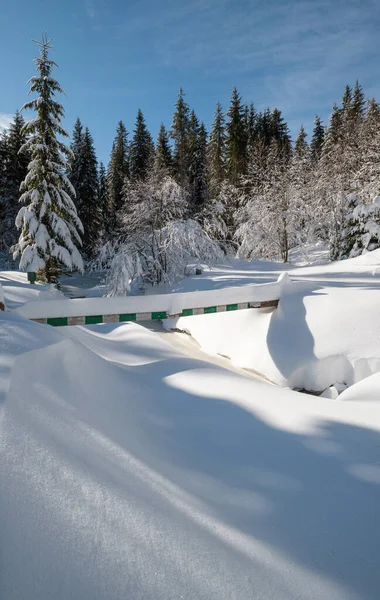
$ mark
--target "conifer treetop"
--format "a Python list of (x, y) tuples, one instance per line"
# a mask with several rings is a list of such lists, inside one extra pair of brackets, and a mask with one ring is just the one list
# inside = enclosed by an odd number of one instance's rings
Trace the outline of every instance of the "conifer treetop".
[(16, 218), (16, 226), (22, 231), (19, 240), (13, 249), (14, 257), (21, 255), (20, 269), (39, 272), (49, 282), (55, 281), (63, 265), (69, 269), (83, 270), (83, 263), (77, 247), (81, 245), (82, 224), (77, 214), (74, 202), (75, 191), (65, 172), (67, 168), (66, 156), (72, 156), (71, 150), (56, 136), (69, 137), (61, 124), (64, 113), (63, 105), (54, 100), (55, 93), (63, 93), (61, 86), (51, 75), (57, 64), (48, 58), (48, 51), (52, 47), (50, 39), (44, 34), (41, 42), (36, 42), (40, 50), (40, 56), (34, 60), (38, 74), (29, 80), (30, 88), (29, 93), (36, 93), (37, 97), (25, 104), (23, 108), (34, 110), (38, 116), (25, 124), (24, 132), (30, 136), (20, 151), (26, 150), (30, 151), (31, 157), (26, 177), (21, 186), (22, 194), (20, 200), (23, 204)]

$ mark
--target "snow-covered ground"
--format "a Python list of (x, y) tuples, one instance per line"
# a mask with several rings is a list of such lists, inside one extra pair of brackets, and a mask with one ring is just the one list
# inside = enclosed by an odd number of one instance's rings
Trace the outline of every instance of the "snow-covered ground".
[[(307, 395), (251, 379), (204, 361), (187, 357), (155, 333), (131, 323), (56, 329), (28, 321), (11, 311), (0, 315), (0, 600), (105, 600), (233, 600), (377, 600), (380, 596), (379, 543), (380, 519), (380, 382), (378, 373), (353, 385), (335, 400)], [(316, 381), (318, 361), (323, 374), (338, 372), (322, 357), (333, 352), (354, 364), (355, 355), (373, 373), (380, 356), (378, 298), (380, 254), (373, 253), (364, 258), (333, 265), (297, 268), (290, 275), (295, 281), (281, 300), (278, 312), (239, 311), (180, 319), (203, 345), (222, 354), (260, 358), (268, 366), (268, 354), (284, 383), (299, 369)], [(209, 289), (276, 280), (283, 267), (277, 264), (233, 263), (184, 281), (176, 289)], [(7, 305), (15, 308), (32, 295), (53, 296), (48, 286), (29, 286), (22, 275), (0, 274)], [(341, 358), (344, 375), (348, 364)]]
[(183, 318), (173, 321), (166, 321), (166, 327), (175, 327), (189, 331), (206, 351), (229, 356), (237, 366), (254, 369), (279, 385), (321, 391), (332, 385), (348, 386), (380, 370), (380, 250), (361, 257), (335, 263), (293, 268), (278, 263), (237, 261), (204, 272), (202, 276), (189, 278), (175, 287), (173, 291), (187, 291), (195, 288), (201, 290), (273, 282), (286, 267), (293, 283), (285, 288), (278, 310), (253, 310)]

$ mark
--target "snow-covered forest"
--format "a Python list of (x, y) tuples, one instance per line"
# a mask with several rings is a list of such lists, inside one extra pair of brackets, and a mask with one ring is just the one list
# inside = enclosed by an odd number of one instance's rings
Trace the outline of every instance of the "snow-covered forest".
[[(248, 259), (261, 258), (288, 260), (290, 249), (320, 240), (330, 246), (331, 259), (353, 257), (380, 246), (379, 156), (380, 152), (380, 106), (375, 99), (367, 99), (359, 83), (346, 87), (341, 103), (334, 104), (329, 123), (324, 125), (316, 115), (314, 129), (309, 136), (302, 126), (294, 143), (281, 110), (268, 108), (260, 112), (234, 89), (229, 106), (224, 108), (218, 102), (209, 133), (186, 100), (185, 93), (180, 88), (170, 126), (162, 124), (155, 140), (147, 127), (142, 111), (138, 110), (135, 124), (118, 123), (108, 165), (98, 163), (92, 134), (79, 117), (76, 121), (69, 149), (59, 140), (66, 134), (61, 124), (64, 108), (52, 97), (63, 90), (50, 75), (57, 65), (48, 59), (49, 44), (46, 39), (40, 46), (41, 54), (36, 61), (38, 75), (30, 79), (31, 91), (38, 96), (23, 107), (36, 111), (36, 119), (17, 112), (8, 130), (2, 133), (0, 141), (0, 251), (12, 268), (12, 255), (22, 254), (20, 267), (41, 272), (47, 255), (50, 262), (48, 280), (53, 280), (63, 266), (69, 269), (82, 269), (80, 251), (87, 266), (109, 269), (111, 294), (124, 293), (133, 281), (156, 283), (170, 281), (180, 273), (190, 258), (212, 262), (226, 254)], [(43, 188), (47, 168), (51, 189)], [(46, 74), (49, 78), (49, 86), (42, 85)], [(47, 226), (45, 213), (51, 214)]]
[[(257, 2), (214, 2), (74, 2), (57, 11), (67, 76), (73, 75), (69, 59), (79, 62), (71, 87), (61, 83), (50, 40), (43, 34), (25, 92), (26, 103), (0, 135), (0, 600), (379, 600), (380, 456), (380, 106), (355, 80), (358, 67), (369, 89), (376, 67), (350, 57), (359, 52), (362, 2), (348, 26), (340, 5), (335, 28), (330, 16), (334, 3), (317, 2), (316, 13), (305, 12), (306, 3), (279, 3), (273, 58), (264, 43), (264, 21), (274, 21), (275, 3), (265, 4), (262, 20)], [(325, 122), (316, 115), (313, 130), (292, 136), (284, 111), (233, 90), (229, 106), (218, 103), (205, 128), (182, 89), (170, 88), (160, 69), (149, 84), (156, 94), (152, 114), (138, 110), (135, 123), (118, 121), (108, 164), (98, 161), (112, 108), (106, 98), (127, 107), (117, 85), (122, 80), (121, 63), (125, 61), (129, 100), (147, 71), (139, 51), (152, 31), (173, 38), (202, 50), (220, 47), (227, 14), (237, 35), (244, 37), (251, 69), (243, 76), (232, 40), (226, 46), (229, 64), (242, 89), (251, 75), (258, 92), (270, 91), (257, 75), (257, 47), (265, 57), (266, 74), (281, 92), (284, 81), (303, 82), (292, 93), (308, 88), (294, 62), (294, 47), (301, 56), (302, 73), (310, 72), (325, 96), (342, 68), (342, 99)], [(220, 98), (214, 72), (224, 87), (227, 75), (213, 60), (201, 64), (200, 87), (205, 83), (206, 66), (212, 73), (203, 97), (192, 87), (201, 114), (203, 100)], [(50, 28), (54, 2), (29, 5), (15, 5), (31, 31), (33, 17)], [(326, 79), (301, 40), (323, 43), (323, 61), (334, 63)], [(85, 107), (70, 136), (65, 127), (65, 89), (77, 107)], [(149, 119), (174, 102), (174, 110), (157, 131), (149, 131)], [(200, 45), (198, 35), (207, 19), (218, 44)], [(191, 85), (196, 69), (171, 67), (171, 75)], [(91, 88), (91, 66), (107, 94), (97, 96)], [(287, 78), (280, 78), (282, 52), (293, 59)], [(13, 46), (24, 56), (19, 34), (10, 28)], [(84, 4), (89, 21), (84, 29), (77, 5)], [(16, 56), (4, 66), (18, 72)], [(121, 51), (112, 71), (109, 57)], [(132, 55), (138, 71), (123, 57)], [(338, 48), (331, 44), (332, 36), (342, 41)], [(174, 9), (176, 28), (167, 17)], [(198, 20), (189, 26), (192, 9)], [(5, 27), (3, 45), (10, 48)], [(21, 23), (6, 16), (3, 23)], [(344, 71), (343, 53), (351, 71)]]

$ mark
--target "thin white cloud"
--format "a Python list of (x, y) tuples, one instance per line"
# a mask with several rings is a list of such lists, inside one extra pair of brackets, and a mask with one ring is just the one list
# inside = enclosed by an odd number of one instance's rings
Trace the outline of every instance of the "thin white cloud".
[(8, 128), (10, 124), (13, 120), (14, 115), (6, 113), (0, 113), (0, 129), (1, 131)]
[(84, 5), (86, 13), (89, 19), (92, 20), (95, 18), (95, 4), (94, 0), (84, 0)]
[(183, 70), (185, 76), (189, 70), (201, 72), (204, 78), (233, 81), (247, 102), (253, 100), (259, 109), (267, 106), (280, 108), (290, 122), (301, 124), (307, 111), (311, 130), (313, 114), (319, 113), (326, 122), (332, 103), (339, 100), (346, 83), (353, 85), (358, 77), (368, 96), (380, 96), (380, 84), (373, 75), (378, 72), (380, 53), (375, 43), (380, 15), (380, 3), (376, 0), (251, 0), (192, 0), (187, 2), (175, 0), (129, 0), (115, 10), (107, 0), (84, 0), (96, 13), (96, 27), (99, 32), (108, 29), (113, 44), (125, 44), (127, 40), (146, 39), (151, 66)]

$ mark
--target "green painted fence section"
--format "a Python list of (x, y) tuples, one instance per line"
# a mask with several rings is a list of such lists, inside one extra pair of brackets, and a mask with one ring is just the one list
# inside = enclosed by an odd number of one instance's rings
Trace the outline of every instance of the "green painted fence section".
[(67, 326), (68, 324), (68, 319), (67, 317), (63, 317), (61, 318), (48, 318), (47, 320), (47, 324), (53, 326), (57, 327), (60, 326)]
[(132, 321), (136, 321), (136, 313), (130, 313), (128, 314), (120, 314), (119, 317), (119, 322)]
[(159, 320), (166, 319), (167, 317), (167, 313), (165, 312), (152, 312), (151, 315), (151, 319), (154, 320)]
[(217, 307), (215, 306), (210, 306), (212, 307), (208, 307), (204, 308), (204, 314), (209, 314), (218, 312), (217, 311)]
[(226, 305), (226, 311), (231, 311), (238, 310), (238, 304), (230, 304)]
[(101, 315), (93, 315), (91, 316), (85, 316), (85, 324), (87, 325), (103, 323), (103, 316)]
[(61, 326), (76, 325), (89, 325), (105, 323), (130, 322), (149, 320), (161, 320), (169, 318), (184, 317), (203, 314), (207, 314), (251, 308), (264, 308), (271, 307), (276, 308), (278, 304), (278, 300), (268, 301), (221, 305), (188, 309), (183, 309), (180, 314), (170, 315), (165, 311), (150, 312), (144, 313), (135, 313), (113, 314), (80, 316), (70, 317), (63, 317), (31, 319), (37, 322), (57, 327)]

